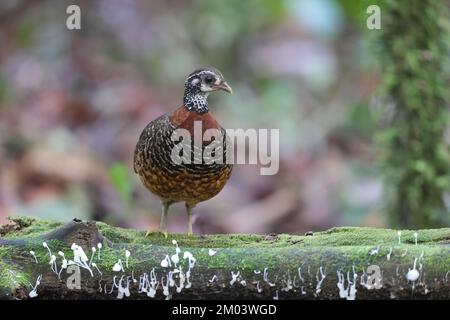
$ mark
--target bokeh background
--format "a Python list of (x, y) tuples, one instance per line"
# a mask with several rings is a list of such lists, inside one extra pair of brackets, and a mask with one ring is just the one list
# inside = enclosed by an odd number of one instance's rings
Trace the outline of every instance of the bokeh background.
[[(157, 0), (147, 1), (116, 0), (71, 1), (7, 0), (0, 3), (0, 220), (4, 223), (6, 215), (25, 215), (66, 221), (73, 218), (102, 220), (114, 225), (142, 229), (156, 229), (159, 223), (160, 201), (142, 186), (132, 167), (134, 147), (141, 131), (149, 121), (182, 105), (184, 77), (197, 67), (214, 66), (220, 69), (233, 88), (233, 95), (217, 94), (209, 96), (212, 111), (224, 128), (279, 128), (281, 141), (280, 173), (273, 176), (260, 176), (258, 165), (236, 165), (231, 179), (219, 196), (196, 206), (194, 233), (280, 232), (299, 233), (342, 225), (385, 226), (386, 220), (382, 212), (383, 185), (374, 140), (377, 89), (380, 82), (379, 62), (373, 53), (370, 32), (366, 27), (366, 5), (360, 1), (316, 0), (176, 1)], [(66, 30), (66, 6), (74, 3), (80, 5), (82, 13), (82, 31)], [(170, 232), (185, 232), (186, 218), (184, 207), (180, 204), (171, 207), (169, 226)]]

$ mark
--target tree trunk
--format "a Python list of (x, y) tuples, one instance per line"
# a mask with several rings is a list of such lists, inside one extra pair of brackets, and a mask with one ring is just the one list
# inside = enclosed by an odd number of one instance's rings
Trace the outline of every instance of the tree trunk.
[[(335, 228), (308, 236), (284, 235), (210, 235), (190, 236), (153, 233), (145, 238), (145, 232), (111, 227), (103, 223), (74, 220), (66, 224), (14, 216), (11, 223), (0, 228), (0, 299), (165, 299), (352, 299), (450, 299), (450, 229), (402, 231), (400, 236), (396, 230), (349, 227)], [(68, 265), (64, 267), (63, 254)]]
[(405, 5), (405, 1), (387, 0), (381, 4), (382, 20), (382, 30), (376, 31), (379, 36), (380, 54), (384, 80), (383, 85), (384, 93), (390, 100), (385, 102), (387, 124), (385, 129), (380, 136), (384, 150), (384, 163), (387, 206), (391, 224), (401, 228), (428, 228), (449, 225), (450, 217), (446, 203), (450, 195), (450, 151), (448, 143), (444, 138), (448, 135), (449, 115), (449, 74), (448, 70), (449, 58), (449, 9), (447, 1), (424, 0), (414, 2), (414, 5)]

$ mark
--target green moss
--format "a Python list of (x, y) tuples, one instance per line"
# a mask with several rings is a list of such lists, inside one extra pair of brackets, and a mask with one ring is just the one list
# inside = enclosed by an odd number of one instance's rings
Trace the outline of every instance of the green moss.
[[(220, 235), (200, 235), (188, 236), (180, 234), (170, 234), (167, 238), (159, 232), (152, 233), (147, 237), (145, 237), (145, 231), (139, 231), (112, 227), (100, 222), (96, 224), (102, 234), (113, 242), (151, 244), (165, 246), (170, 246), (172, 240), (176, 240), (180, 246), (209, 248), (246, 247), (265, 247), (263, 246), (280, 247), (289, 246), (293, 245), (302, 247), (307, 246), (344, 246), (361, 245), (396, 244), (398, 240), (397, 230), (373, 228), (351, 227), (344, 227), (334, 228), (324, 232), (319, 232), (311, 236), (281, 235), (273, 237), (267, 237), (260, 235), (234, 234)], [(426, 243), (443, 244), (450, 243), (450, 228), (444, 228), (442, 229), (434, 229), (414, 231), (412, 230), (404, 230), (401, 235), (402, 243), (414, 243), (414, 233), (418, 232), (418, 243)]]
[(17, 225), (19, 229), (15, 230), (13, 229), (7, 232), (4, 236), (5, 239), (12, 238), (27, 238), (39, 235), (62, 225), (62, 222), (46, 220), (38, 219), (33, 218), (24, 216), (14, 216), (8, 217), (8, 221), (9, 220)]
[(4, 263), (0, 259), (0, 290), (12, 292), (19, 286), (28, 286), (30, 282), (27, 274), (11, 268), (12, 267)]
[(161, 233), (157, 232), (151, 233), (145, 238), (146, 231), (140, 231), (136, 230), (112, 227), (102, 222), (97, 222), (97, 226), (102, 235), (111, 241), (117, 243), (135, 243), (161, 245), (171, 245), (172, 240), (176, 240), (181, 245), (191, 247), (209, 247), (246, 246), (264, 243), (269, 245), (269, 242), (264, 240), (264, 236), (260, 235), (199, 235), (189, 236), (182, 234), (170, 234), (167, 238)]
[[(189, 236), (171, 233), (167, 238), (156, 232), (145, 238), (145, 232), (112, 227), (100, 222), (96, 224), (99, 230), (110, 242), (110, 246), (105, 242), (101, 252), (101, 261), (96, 252), (93, 260), (103, 272), (110, 275), (114, 265), (120, 258), (125, 266), (125, 249), (131, 252), (127, 270), (132, 270), (138, 275), (156, 268), (157, 273), (161, 271), (160, 263), (164, 256), (175, 254), (175, 247), (171, 241), (175, 239), (183, 252), (190, 251), (197, 260), (194, 272), (197, 277), (200, 273), (207, 278), (216, 273), (226, 277), (232, 272), (240, 271), (242, 276), (250, 281), (256, 277), (253, 271), (268, 268), (269, 278), (284, 277), (288, 271), (293, 275), (297, 273), (297, 268), (301, 267), (303, 273), (311, 279), (315, 279), (318, 268), (323, 265), (329, 278), (336, 278), (336, 270), (351, 271), (353, 265), (359, 274), (371, 264), (379, 265), (384, 271), (388, 267), (391, 273), (399, 266), (401, 274), (406, 272), (412, 265), (414, 258), (424, 253), (423, 263), (428, 279), (441, 278), (450, 267), (450, 228), (418, 231), (404, 230), (401, 235), (402, 244), (398, 245), (397, 231), (386, 229), (345, 227), (335, 228), (309, 236), (283, 235), (270, 236), (254, 235), (203, 235)], [(5, 292), (18, 284), (29, 285), (26, 280), (22, 281), (20, 277), (27, 275), (33, 282), (37, 275), (49, 272), (49, 258), (47, 249), (43, 247), (39, 236), (53, 230), (62, 224), (47, 221), (25, 220), (20, 229), (9, 234), (9, 239), (20, 238), (24, 235), (29, 239), (24, 246), (0, 246), (0, 291)], [(54, 240), (47, 240), (48, 245), (60, 264), (61, 259), (57, 254), (58, 250), (64, 252), (66, 259), (74, 259), (70, 244)], [(28, 252), (34, 250), (39, 263), (35, 264), (34, 259)], [(186, 271), (188, 261), (181, 259), (180, 264)], [(85, 254), (90, 258), (92, 251), (84, 246)], [(418, 232), (418, 245), (414, 244), (414, 232)], [(208, 255), (211, 247), (217, 251), (213, 256)], [(373, 248), (379, 248), (376, 254), (369, 254)], [(388, 262), (387, 255), (392, 247), (392, 253)], [(8, 268), (13, 269), (14, 274), (10, 272)]]
[(450, 12), (448, 4), (444, 1), (424, 0), (416, 2), (414, 6), (405, 6), (403, 1), (388, 0), (382, 2), (382, 30), (375, 32), (379, 38), (379, 56), (381, 60), (383, 79), (383, 93), (393, 107), (384, 109), (388, 112), (381, 117), (384, 128), (378, 135), (379, 144), (383, 149), (381, 161), (385, 176), (386, 208), (392, 225), (403, 227), (417, 226), (423, 228), (444, 226), (450, 224), (450, 217), (443, 195), (450, 191), (450, 148), (445, 139), (449, 120), (448, 100), (449, 96), (448, 84), (449, 80), (448, 64), (449, 40), (449, 24), (445, 22), (449, 20)]
[(0, 246), (0, 259), (10, 256), (12, 253), (12, 247), (2, 246)]
[[(340, 227), (338, 228), (333, 228), (327, 231), (318, 233), (311, 237), (306, 237), (302, 244), (307, 245), (332, 246), (349, 246), (380, 245), (384, 245), (388, 244), (393, 245), (398, 243), (398, 230), (376, 228), (354, 227)], [(417, 243), (442, 244), (446, 244), (450, 243), (450, 228), (444, 228), (440, 229), (414, 230), (401, 230), (401, 243), (415, 243), (414, 233), (418, 233)]]
[[(376, 228), (354, 227), (338, 227), (322, 232), (318, 232), (311, 236), (289, 235), (284, 234), (268, 237), (262, 235), (244, 234), (233, 234), (201, 235), (188, 236), (183, 234), (170, 234), (167, 238), (157, 231), (145, 237), (146, 231), (120, 228), (110, 226), (102, 222), (97, 222), (97, 226), (101, 234), (114, 243), (135, 244), (165, 246), (172, 246), (172, 240), (176, 240), (180, 246), (194, 248), (221, 248), (277, 247), (283, 247), (294, 246), (299, 247), (322, 246), (333, 247), (337, 246), (394, 245), (398, 242), (397, 230)], [(10, 239), (36, 237), (52, 230), (62, 225), (61, 222), (34, 219), (27, 217), (15, 217), (11, 219), (20, 226), (19, 230), (11, 231), (4, 237)], [(414, 233), (418, 232), (418, 244), (450, 244), (450, 227), (441, 229), (411, 230), (402, 230), (401, 239), (402, 243), (414, 243)]]

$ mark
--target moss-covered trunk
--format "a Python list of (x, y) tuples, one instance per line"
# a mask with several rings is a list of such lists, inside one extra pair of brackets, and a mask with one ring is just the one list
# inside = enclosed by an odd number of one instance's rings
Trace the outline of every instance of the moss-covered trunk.
[(382, 135), (386, 156), (385, 160), (386, 192), (389, 214), (392, 225), (405, 228), (425, 228), (449, 225), (450, 215), (445, 200), (450, 197), (450, 155), (448, 143), (444, 140), (448, 129), (449, 109), (449, 39), (449, 10), (448, 1), (423, 0), (407, 6), (404, 1), (387, 0), (382, 2), (382, 30), (378, 31), (380, 38), (385, 94), (391, 99), (386, 101), (388, 124)]
[[(232, 299), (248, 298), (263, 299), (366, 299), (419, 298), (450, 299), (449, 271), (450, 267), (450, 229), (410, 231), (402, 231), (400, 235), (394, 230), (366, 228), (336, 228), (309, 236), (271, 235), (215, 235), (199, 236), (169, 235), (167, 239), (163, 235), (155, 233), (146, 238), (143, 231), (129, 230), (111, 227), (103, 223), (72, 221), (66, 224), (25, 218), (14, 218), (13, 223), (2, 227), (0, 233), (0, 298), (5, 299), (78, 299), (149, 299), (153, 298), (192, 299), (225, 298)], [(77, 269), (81, 278), (77, 282)], [(41, 282), (36, 286), (37, 278)]]

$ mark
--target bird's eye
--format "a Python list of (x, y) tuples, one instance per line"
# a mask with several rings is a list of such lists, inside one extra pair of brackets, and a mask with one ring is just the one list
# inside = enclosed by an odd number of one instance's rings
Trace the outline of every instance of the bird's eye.
[(214, 81), (214, 77), (212, 76), (206, 76), (205, 78), (205, 82), (208, 84), (210, 84)]

